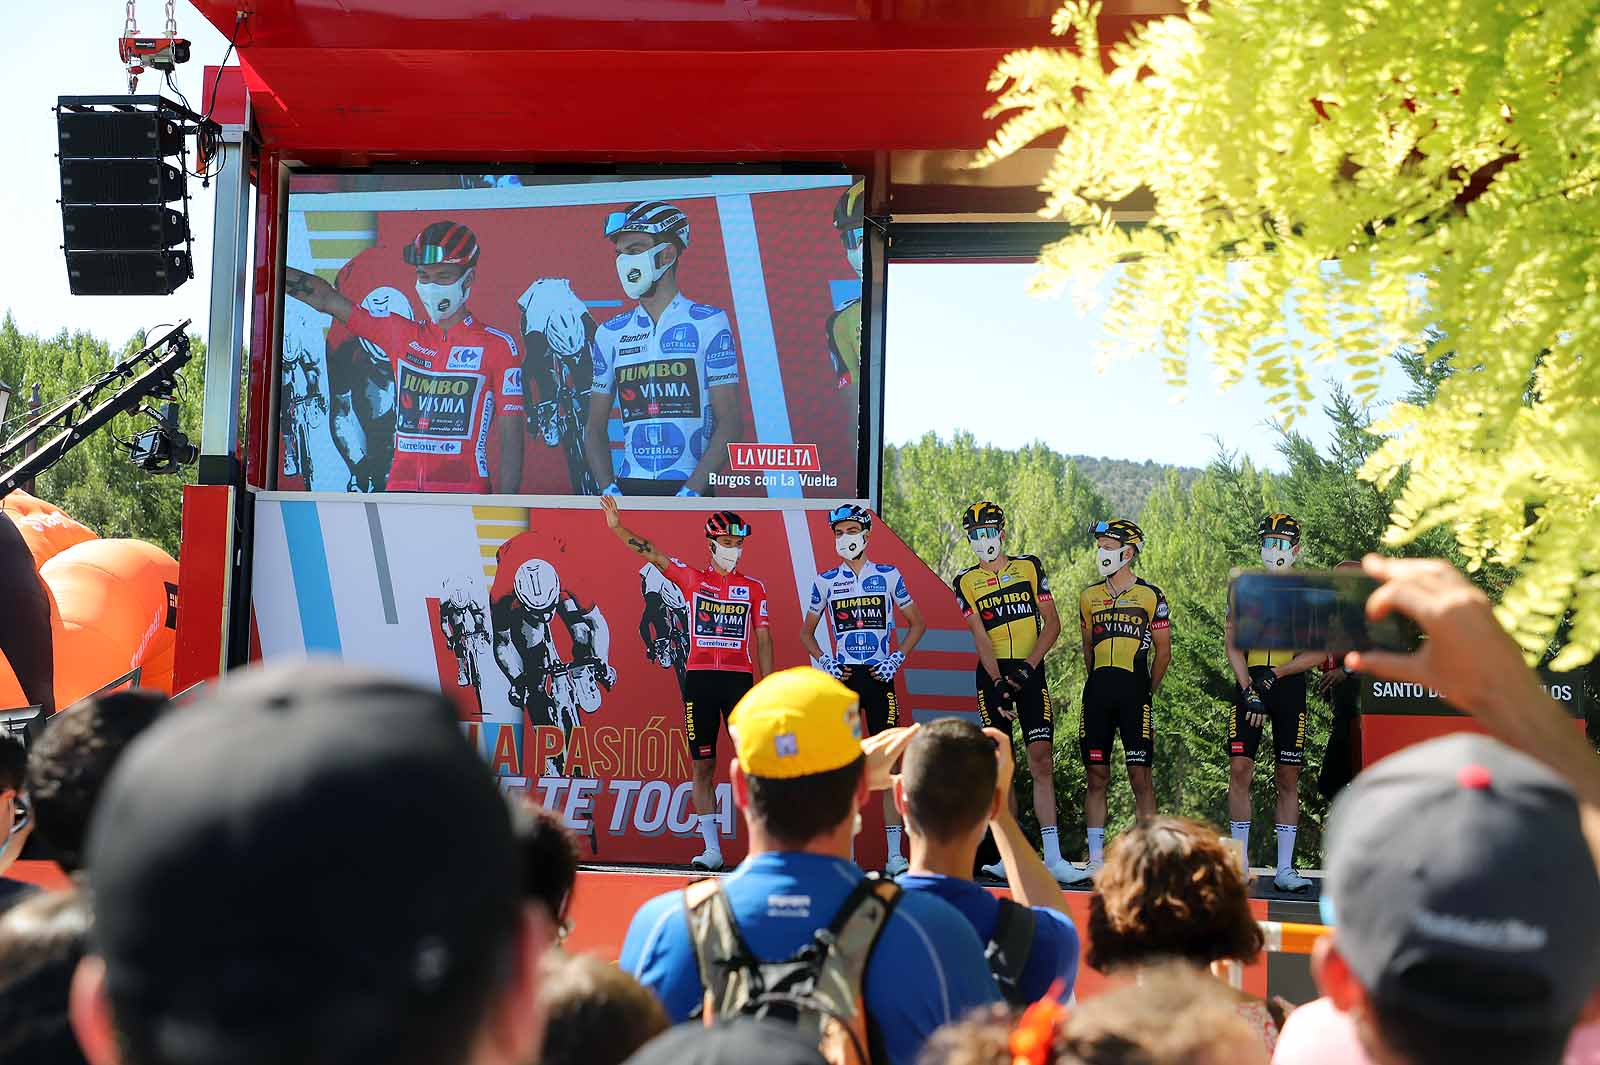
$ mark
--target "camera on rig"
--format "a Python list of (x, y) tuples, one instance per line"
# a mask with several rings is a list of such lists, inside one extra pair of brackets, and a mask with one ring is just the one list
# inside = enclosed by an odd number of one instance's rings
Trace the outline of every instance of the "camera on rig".
[(137, 468), (148, 473), (167, 474), (180, 472), (183, 467), (194, 464), (198, 460), (199, 450), (179, 427), (177, 402), (173, 397), (170, 380), (164, 390), (152, 394), (165, 400), (159, 412), (148, 406), (141, 406), (140, 412), (154, 418), (157, 424), (134, 435), (128, 446), (131, 460)]

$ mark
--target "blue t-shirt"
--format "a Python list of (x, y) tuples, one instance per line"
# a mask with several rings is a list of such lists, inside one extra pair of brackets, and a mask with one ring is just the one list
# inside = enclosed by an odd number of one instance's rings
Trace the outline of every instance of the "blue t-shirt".
[[(866, 1010), (881, 1036), (892, 1065), (913, 1065), (925, 1041), (938, 1027), (959, 1019), (973, 1008), (999, 999), (979, 938), (963, 915), (929, 892), (905, 892), (882, 931), (864, 974)], [(828, 926), (864, 874), (854, 863), (831, 857), (794, 852), (765, 854), (745, 860), (722, 884), (747, 947), (764, 962), (785, 960), (810, 941), (816, 929)], [(650, 899), (634, 916), (623, 945), (619, 964), (658, 996), (674, 1023), (686, 1021), (704, 997), (685, 915), (682, 891)]]
[[(1029, 1002), (1044, 996), (1058, 977), (1064, 981), (1063, 1001), (1067, 1000), (1074, 988), (1080, 954), (1079, 934), (1067, 913), (1043, 907), (1032, 907), (1036, 920), (1033, 943), (1019, 981), (1019, 989)], [(939, 897), (954, 907), (967, 919), (982, 942), (987, 944), (993, 935), (998, 919), (1000, 900), (986, 889), (971, 881), (942, 875), (906, 875), (897, 880), (908, 893), (929, 894)]]

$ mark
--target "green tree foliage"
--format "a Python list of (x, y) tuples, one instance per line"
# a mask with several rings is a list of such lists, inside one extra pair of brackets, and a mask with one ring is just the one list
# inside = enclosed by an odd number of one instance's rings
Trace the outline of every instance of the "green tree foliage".
[[(1009, 117), (979, 162), (997, 160), (1047, 135), (1059, 136), (1045, 213), (1076, 225), (1072, 234), (1044, 250), (1039, 288), (1071, 287), (1085, 298), (1114, 264), (1121, 264), (1106, 315), (1109, 344), (1157, 356), (1170, 381), (1184, 383), (1194, 333), (1229, 382), (1253, 375), (1267, 387), (1286, 425), (1313, 401), (1312, 374), (1342, 368), (1358, 402), (1373, 397), (1386, 353), (1409, 344), (1430, 363), (1443, 356), (1429, 342), (1448, 337), (1450, 371), (1431, 380), (1431, 402), (1394, 404), (1379, 422), (1385, 441), (1363, 461), (1362, 475), (1396, 495), (1384, 541), (1394, 547), (1444, 528), (1473, 568), (1491, 563), (1518, 569), (1497, 610), (1532, 659), (1544, 653), (1563, 624), (1568, 640), (1553, 664), (1566, 669), (1592, 658), (1600, 647), (1600, 372), (1595, 356), (1600, 324), (1600, 16), (1591, 0), (1555, 0), (1534, 6), (1512, 0), (1217, 0), (1144, 25), (1103, 53), (1094, 0), (1067, 0), (1052, 23), (1067, 47), (1014, 52), (993, 73), (994, 113)], [(1149, 225), (1120, 228), (1105, 207), (1142, 187), (1154, 197)]]
[[(148, 418), (124, 415), (74, 448), (66, 457), (37, 479), (35, 492), (106, 538), (135, 538), (157, 543), (176, 558), (180, 533), (182, 477), (149, 475), (134, 468), (120, 443), (151, 424)], [(14, 389), (3, 438), (10, 440), (26, 424), (26, 403), (33, 383), (39, 382), (45, 411), (144, 345), (144, 335), (135, 335), (116, 353), (90, 334), (61, 332), (47, 339), (19, 332), (9, 313), (0, 325), (0, 378)], [(204, 343), (197, 337), (191, 337), (192, 362), (179, 391), (180, 426), (194, 440), (198, 440), (201, 397), (198, 368), (205, 361)]]

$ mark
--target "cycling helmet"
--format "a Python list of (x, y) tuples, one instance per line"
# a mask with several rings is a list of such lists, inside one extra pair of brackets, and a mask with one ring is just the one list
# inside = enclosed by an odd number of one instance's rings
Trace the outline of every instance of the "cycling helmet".
[(402, 252), (405, 263), (414, 266), (452, 264), (475, 266), (479, 258), (479, 244), (473, 232), (466, 226), (449, 221), (439, 221), (427, 225)]
[(744, 537), (749, 535), (749, 526), (739, 514), (731, 511), (720, 511), (710, 516), (705, 523), (705, 533), (708, 538), (714, 538), (725, 535)]
[[(406, 297), (392, 286), (384, 286), (374, 289), (361, 299), (360, 306), (377, 319), (393, 314), (415, 322), (415, 316)], [(365, 338), (356, 338), (370, 359), (376, 363), (389, 363), (389, 356), (375, 343)]]
[(840, 195), (834, 206), (833, 226), (841, 232), (863, 228), (864, 222), (864, 180), (856, 182)]
[(559, 578), (553, 566), (543, 559), (532, 559), (522, 564), (514, 579), (514, 592), (518, 600), (525, 609), (535, 613), (546, 613), (553, 608), (559, 596), (560, 586)]
[(970, 531), (979, 527), (992, 526), (1004, 528), (1005, 518), (1003, 509), (996, 503), (985, 500), (973, 504), (966, 509), (962, 516), (962, 523), (965, 530)]
[(626, 210), (611, 212), (606, 218), (604, 235), (609, 239), (628, 233), (639, 233), (655, 237), (673, 239), (686, 250), (690, 241), (690, 225), (687, 217), (677, 206), (661, 201), (642, 201), (630, 205)]
[(468, 578), (463, 577), (449, 578), (444, 585), (444, 601), (457, 608), (466, 608), (475, 598)]
[(1131, 545), (1142, 551), (1143, 533), (1139, 526), (1131, 520), (1117, 519), (1110, 521), (1100, 521), (1091, 526), (1089, 531), (1092, 537), (1108, 536), (1126, 545)]
[(1301, 536), (1301, 527), (1295, 518), (1285, 513), (1275, 513), (1263, 516), (1258, 527), (1258, 538), (1264, 539), (1269, 536), (1285, 537), (1292, 544), (1298, 544)]
[(831, 527), (845, 521), (855, 521), (862, 525), (863, 529), (871, 530), (872, 524), (872, 515), (868, 510), (855, 504), (845, 504), (835, 508), (829, 512), (828, 520)]

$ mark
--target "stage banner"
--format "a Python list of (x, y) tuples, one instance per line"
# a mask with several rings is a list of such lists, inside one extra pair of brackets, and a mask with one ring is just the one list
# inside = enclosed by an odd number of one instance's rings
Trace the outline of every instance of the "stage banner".
[[(264, 660), (331, 654), (442, 691), (457, 707), (461, 725), (507, 791), (527, 793), (563, 814), (595, 862), (683, 864), (700, 851), (680, 686), (690, 624), (682, 596), (611, 534), (597, 505), (576, 500), (570, 508), (530, 508), (439, 497), (308, 496), (298, 493), (258, 494), (252, 601), (256, 636)], [(930, 630), (897, 679), (898, 699), (913, 721), (974, 712), (972, 640), (948, 587), (880, 522), (869, 543), (869, 559), (898, 567)], [(839, 565), (825, 512), (745, 508), (751, 531), (739, 570), (765, 583), (777, 668), (808, 661), (797, 636), (815, 574)], [(709, 566), (703, 512), (628, 508), (623, 514), (627, 526), (694, 567)], [(731, 800), (727, 766), (732, 754), (725, 730), (719, 730), (716, 791), (725, 856), (737, 861), (747, 845)], [(882, 863), (881, 803), (869, 802), (857, 858), (868, 867)]]

